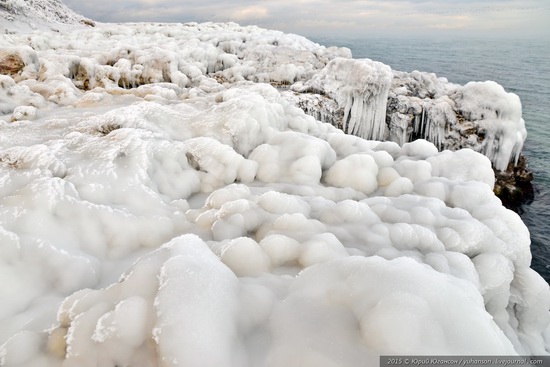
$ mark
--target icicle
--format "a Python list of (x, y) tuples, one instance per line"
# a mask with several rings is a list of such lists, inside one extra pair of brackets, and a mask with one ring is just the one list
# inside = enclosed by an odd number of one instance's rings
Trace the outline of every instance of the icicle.
[(379, 121), (379, 134), (376, 140), (383, 140), (385, 136), (386, 132), (386, 119), (387, 103), (389, 91), (389, 85), (387, 91), (378, 95), (378, 101), (377, 103), (378, 109), (376, 113), (376, 120)]

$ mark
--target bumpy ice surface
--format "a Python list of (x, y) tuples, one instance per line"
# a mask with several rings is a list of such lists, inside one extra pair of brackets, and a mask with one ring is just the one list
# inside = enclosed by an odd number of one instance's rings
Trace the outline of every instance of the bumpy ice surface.
[[(516, 214), (504, 208), (491, 191), (494, 181), (490, 159), (469, 149), (441, 152), (425, 139), (403, 144), (363, 140), (305, 114), (266, 81), (278, 86), (314, 78), (325, 67), (340, 69), (350, 50), (324, 48), (301, 37), (232, 24), (136, 25), (100, 25), (95, 29), (76, 28), (71, 34), (38, 33), (3, 37), (0, 46), (21, 55), (27, 65), (18, 76), (0, 75), (0, 110), (2, 114), (0, 141), (0, 359), (5, 366), (340, 366), (377, 365), (379, 354), (548, 354), (550, 291), (541, 277), (530, 269), (529, 232)], [(380, 73), (371, 80), (385, 81), (386, 68), (369, 62), (364, 67)], [(478, 86), (472, 85), (463, 98), (464, 109), (472, 105)], [(383, 84), (378, 92), (367, 88), (363, 94), (375, 99), (389, 87)], [(354, 113), (364, 113), (362, 103)]]

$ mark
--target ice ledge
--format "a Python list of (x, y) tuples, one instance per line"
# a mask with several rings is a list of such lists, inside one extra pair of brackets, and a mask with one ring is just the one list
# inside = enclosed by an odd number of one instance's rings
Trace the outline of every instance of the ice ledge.
[(502, 86), (493, 81), (471, 82), (463, 86), (450, 83), (445, 78), (438, 78), (435, 74), (415, 71), (411, 73), (393, 71), (393, 76), (388, 66), (367, 59), (359, 60), (334, 59), (325, 68), (309, 80), (296, 82), (284, 96), (313, 116), (342, 128), (347, 132), (367, 139), (395, 141), (401, 145), (419, 138), (425, 139), (435, 144), (439, 150), (470, 148), (487, 156), (498, 171), (505, 171), (510, 162), (517, 164), (527, 134), (519, 97), (512, 93), (507, 93)]

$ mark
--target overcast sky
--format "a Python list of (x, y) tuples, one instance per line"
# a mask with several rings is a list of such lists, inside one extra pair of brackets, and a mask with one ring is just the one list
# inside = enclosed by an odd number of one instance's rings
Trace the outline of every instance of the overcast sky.
[(454, 36), (507, 37), (520, 38), (527, 37), (546, 38), (550, 37), (550, 0), (388, 0), (384, 1), (352, 0), (201, 0), (95, 0), (91, 1), (73, 0), (63, 1), (74, 10), (94, 20), (107, 22), (145, 21), (176, 22), (233, 21), (244, 25), (255, 24), (262, 27), (310, 36), (379, 36), (395, 37)]

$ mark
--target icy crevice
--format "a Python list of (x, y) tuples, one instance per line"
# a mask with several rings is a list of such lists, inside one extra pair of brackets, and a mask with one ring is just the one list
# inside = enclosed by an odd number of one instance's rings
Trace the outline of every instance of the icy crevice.
[[(415, 116), (414, 121), (414, 132), (419, 137), (428, 140), (438, 147), (439, 151), (447, 148), (447, 137), (452, 125), (457, 123), (457, 121), (455, 113), (450, 105), (444, 100), (439, 99), (437, 100), (426, 100), (422, 102), (422, 110), (421, 114)], [(412, 141), (412, 135), (409, 135), (408, 141)]]
[(281, 91), (282, 96), (293, 105), (299, 107), (307, 114), (315, 118), (316, 120), (331, 124), (332, 125), (341, 128), (344, 116), (344, 109), (338, 105), (338, 103), (329, 97), (320, 94), (310, 93), (298, 93), (291, 91)]

